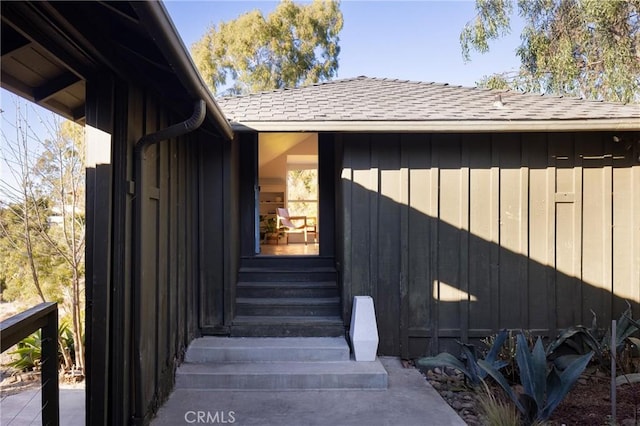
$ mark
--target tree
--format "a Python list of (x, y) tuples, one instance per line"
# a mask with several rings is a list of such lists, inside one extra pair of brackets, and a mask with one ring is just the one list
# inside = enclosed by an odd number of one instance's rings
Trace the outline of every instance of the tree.
[(308, 5), (298, 5), (289, 0), (284, 0), (266, 19), (258, 9), (247, 13), (232, 21), (213, 26), (192, 47), (192, 55), (197, 66), (213, 93), (227, 84), (229, 79), (233, 80), (232, 86), (225, 91), (229, 94), (238, 94), (292, 87), (328, 80), (335, 75), (338, 67), (339, 41), (338, 35), (344, 24), (338, 1), (315, 0)]
[[(517, 50), (521, 63), (520, 72), (514, 76), (500, 74), (484, 78), (481, 84), (495, 88), (507, 86), (521, 90), (577, 96), (597, 100), (626, 102), (640, 102), (640, 0), (517, 0), (518, 13), (526, 20), (521, 36), (522, 43)], [(471, 49), (483, 53), (489, 50), (489, 41), (500, 38), (510, 31), (510, 19), (513, 9), (513, 0), (476, 0), (477, 16), (464, 27), (460, 36), (463, 57), (469, 61)]]
[[(3, 157), (6, 166), (14, 182), (10, 183), (6, 180), (1, 181), (0, 189), (5, 200), (0, 219), (0, 241), (5, 254), (1, 273), (3, 281), (9, 289), (10, 297), (13, 289), (13, 297), (29, 294), (26, 283), (30, 281), (39, 299), (43, 302), (47, 300), (40, 278), (40, 273), (43, 250), (35, 248), (39, 241), (38, 236), (38, 229), (37, 212), (45, 209), (47, 205), (46, 200), (38, 199), (32, 191), (36, 186), (33, 171), (33, 155), (30, 142), (28, 112), (24, 111), (21, 104), (16, 101), (16, 121), (13, 126), (15, 133), (12, 139), (6, 132), (3, 126), (2, 135), (4, 140), (13, 139), (13, 143), (7, 143)], [(9, 286), (12, 280), (17, 285)]]
[[(73, 332), (76, 368), (84, 372), (83, 304), (85, 227), (84, 222), (84, 132), (81, 126), (58, 118), (44, 119), (36, 113), (37, 119), (29, 116), (26, 104), (16, 100), (16, 123), (5, 122), (2, 131), (3, 152), (1, 157), (11, 177), (0, 182), (0, 249), (8, 248), (6, 259), (0, 263), (0, 279), (6, 287), (2, 297), (13, 298), (28, 295), (27, 287), (32, 283), (37, 290), (38, 298), (43, 301), (56, 300), (71, 318), (71, 328)], [(32, 273), (30, 283), (21, 271), (26, 269)], [(5, 132), (5, 128), (12, 128), (16, 131), (14, 137)], [(33, 126), (37, 121), (43, 129), (36, 131)], [(48, 137), (44, 139), (40, 133), (46, 133)]]

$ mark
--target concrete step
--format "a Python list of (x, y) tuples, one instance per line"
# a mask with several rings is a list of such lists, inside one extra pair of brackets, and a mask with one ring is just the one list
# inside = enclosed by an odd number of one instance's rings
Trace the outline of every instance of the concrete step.
[(234, 390), (308, 390), (331, 389), (360, 389), (383, 390), (387, 389), (387, 372), (379, 361), (369, 362), (341, 361), (327, 362), (315, 361), (317, 362), (269, 362), (247, 363), (222, 363), (198, 364), (186, 363), (179, 367), (176, 373), (176, 389), (198, 389), (215, 390), (219, 389)]
[(302, 268), (281, 266), (283, 267), (241, 267), (238, 274), (238, 281), (243, 282), (301, 282), (336, 281), (336, 269), (333, 267), (316, 267)]
[(350, 357), (350, 348), (343, 337), (313, 337), (307, 338), (303, 337), (287, 338), (244, 338), (212, 337), (208, 336), (194, 340), (189, 347), (185, 356), (185, 362), (192, 363), (233, 362), (313, 361), (348, 361)]
[(345, 327), (342, 319), (338, 316), (236, 316), (231, 327), (231, 337), (291, 337), (295, 336), (306, 337), (344, 337), (345, 333)]
[(258, 282), (238, 282), (236, 293), (237, 297), (244, 298), (272, 298), (276, 297), (293, 298), (316, 298), (339, 297), (339, 291), (335, 281), (317, 282), (277, 282), (262, 281)]
[(242, 316), (336, 316), (340, 314), (340, 300), (337, 296), (332, 298), (236, 298), (236, 314)]
[(335, 268), (335, 257), (315, 256), (277, 256), (259, 255), (261, 256), (245, 257), (241, 258), (241, 267), (260, 268), (273, 268), (306, 269), (318, 267), (326, 267)]

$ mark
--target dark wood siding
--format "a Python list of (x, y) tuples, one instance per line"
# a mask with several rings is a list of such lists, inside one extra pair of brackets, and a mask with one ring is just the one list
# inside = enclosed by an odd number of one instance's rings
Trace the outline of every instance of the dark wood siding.
[[(592, 309), (603, 327), (626, 307), (625, 299), (631, 301), (637, 313), (640, 306), (640, 166), (634, 158), (634, 148), (626, 151), (623, 143), (615, 144), (611, 133), (580, 133), (529, 134), (343, 134), (338, 137), (343, 148), (339, 214), (341, 245), (338, 249), (342, 266), (344, 315), (348, 319), (353, 295), (371, 295), (375, 299), (380, 337), (379, 354), (413, 357), (448, 349), (457, 350), (454, 341), (482, 338), (504, 327), (529, 329), (538, 334), (554, 335), (558, 329), (577, 324), (590, 324)], [(638, 140), (638, 134), (617, 135), (626, 140)]]
[[(234, 245), (229, 243), (237, 226), (232, 207), (222, 210), (222, 204), (232, 205), (236, 201), (229, 195), (233, 170), (229, 160), (233, 150), (232, 145), (204, 129), (170, 140), (162, 141), (147, 148), (142, 165), (142, 179), (134, 180), (134, 145), (141, 137), (188, 118), (176, 115), (153, 95), (126, 83), (104, 76), (87, 86), (87, 123), (103, 131), (111, 145), (110, 156), (88, 169), (87, 211), (92, 213), (87, 218), (88, 245), (87, 262), (87, 323), (89, 390), (90, 399), (87, 411), (87, 424), (101, 424), (104, 418), (108, 424), (146, 424), (173, 387), (175, 369), (191, 340), (200, 333), (200, 327), (218, 327), (223, 325), (224, 305), (223, 290), (235, 261), (229, 257)], [(105, 140), (103, 136), (94, 140), (88, 139), (89, 146)]]

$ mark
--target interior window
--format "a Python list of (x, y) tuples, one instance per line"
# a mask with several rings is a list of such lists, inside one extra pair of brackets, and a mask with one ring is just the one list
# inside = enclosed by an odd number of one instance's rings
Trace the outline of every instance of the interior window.
[(310, 168), (303, 166), (289, 165), (286, 182), (287, 186), (287, 206), (292, 216), (305, 216), (316, 219), (318, 215), (318, 189), (317, 168)]

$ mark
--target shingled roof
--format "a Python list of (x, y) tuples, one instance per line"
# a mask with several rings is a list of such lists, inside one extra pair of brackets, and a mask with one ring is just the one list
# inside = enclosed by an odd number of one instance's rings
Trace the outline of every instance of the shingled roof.
[(250, 129), (265, 131), (511, 131), (640, 130), (640, 105), (590, 101), (577, 98), (543, 95), (465, 87), (443, 84), (362, 77), (338, 80), (304, 87), (216, 99), (235, 130)]

